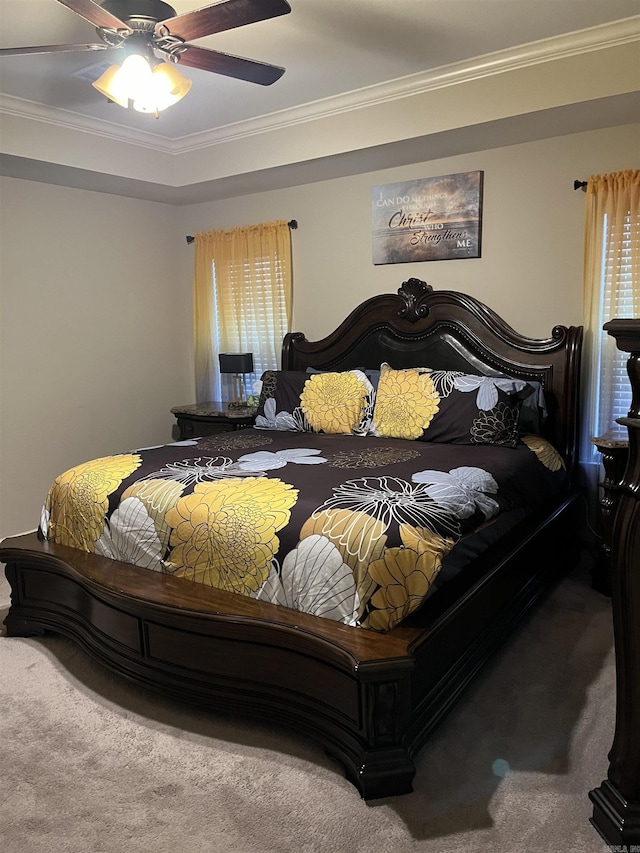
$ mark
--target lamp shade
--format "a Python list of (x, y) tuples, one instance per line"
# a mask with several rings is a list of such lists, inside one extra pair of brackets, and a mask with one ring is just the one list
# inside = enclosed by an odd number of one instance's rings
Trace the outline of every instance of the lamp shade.
[(97, 80), (92, 85), (108, 98), (126, 109), (131, 101), (136, 111), (156, 114), (181, 100), (191, 88), (191, 80), (183, 76), (174, 65), (161, 61), (152, 69), (147, 58), (138, 54), (131, 54), (124, 61), (121, 66), (113, 65)]
[(120, 75), (120, 66), (116, 65), (112, 65), (92, 84), (96, 89), (112, 101), (125, 108), (128, 108), (128, 98), (127, 93), (121, 82)]
[(253, 353), (219, 353), (220, 373), (243, 374), (253, 372)]
[(152, 70), (152, 85), (142, 96), (134, 100), (134, 109), (140, 112), (156, 112), (161, 111), (181, 100), (190, 90), (192, 81), (183, 76), (173, 64), (161, 63)]

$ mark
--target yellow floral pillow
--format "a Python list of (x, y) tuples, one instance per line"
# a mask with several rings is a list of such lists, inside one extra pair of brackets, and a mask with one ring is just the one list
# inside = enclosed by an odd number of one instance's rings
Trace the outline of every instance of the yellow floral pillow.
[(379, 381), (373, 418), (372, 433), (386, 437), (424, 440), (437, 443), (482, 444), (517, 447), (519, 431), (519, 416), (522, 402), (533, 390), (525, 381), (499, 376), (484, 376), (453, 371), (418, 368), (395, 370), (383, 363)]
[(314, 431), (329, 434), (351, 434), (359, 429), (373, 391), (371, 384), (364, 373), (359, 370), (311, 374), (305, 383), (300, 398), (300, 406), (308, 423)]
[(379, 379), (373, 416), (373, 433), (385, 437), (411, 439), (420, 439), (439, 409), (440, 397), (429, 373), (417, 368), (395, 370), (383, 363)]

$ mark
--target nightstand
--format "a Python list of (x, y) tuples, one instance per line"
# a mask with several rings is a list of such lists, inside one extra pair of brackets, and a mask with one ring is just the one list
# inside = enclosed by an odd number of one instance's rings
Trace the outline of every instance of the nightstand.
[(256, 409), (247, 407), (229, 408), (226, 403), (209, 401), (201, 403), (174, 407), (170, 410), (176, 417), (180, 440), (210, 435), (222, 432), (231, 431), (254, 425)]
[(594, 588), (606, 594), (611, 595), (611, 548), (613, 524), (617, 507), (619, 493), (628, 458), (629, 449), (628, 434), (626, 430), (612, 430), (604, 435), (590, 439), (601, 454), (604, 471), (604, 480), (599, 484), (602, 490), (600, 501), (602, 540), (600, 554), (592, 575)]

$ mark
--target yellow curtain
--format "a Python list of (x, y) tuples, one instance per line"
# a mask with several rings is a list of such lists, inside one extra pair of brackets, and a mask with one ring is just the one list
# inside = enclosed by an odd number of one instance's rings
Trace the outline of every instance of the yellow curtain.
[(640, 170), (626, 170), (609, 174), (590, 176), (587, 182), (584, 253), (584, 305), (585, 349), (587, 368), (587, 419), (590, 435), (585, 436), (587, 442), (594, 433), (601, 434), (615, 427), (612, 389), (622, 369), (622, 359), (627, 360), (617, 351), (614, 341), (601, 329), (604, 323), (616, 317), (640, 317)]
[(194, 310), (194, 331), (196, 394), (198, 403), (220, 397), (220, 381), (217, 355), (225, 351), (249, 351), (254, 353), (254, 369), (258, 375), (265, 369), (278, 367), (282, 340), (291, 325), (292, 299), (291, 239), (288, 223), (282, 219), (274, 222), (195, 234)]

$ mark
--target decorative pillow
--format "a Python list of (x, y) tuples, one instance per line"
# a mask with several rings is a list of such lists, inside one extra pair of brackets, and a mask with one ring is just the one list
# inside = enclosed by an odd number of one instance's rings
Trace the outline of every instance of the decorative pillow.
[(260, 397), (257, 410), (255, 426), (259, 428), (293, 431), (310, 431), (310, 426), (304, 422), (300, 408), (300, 396), (308, 376), (304, 371), (284, 371), (268, 370), (263, 373), (261, 378), (262, 384)]
[(508, 378), (471, 375), (456, 371), (438, 371), (422, 368), (395, 370), (383, 363), (379, 380), (373, 419), (373, 433), (388, 437), (406, 438), (445, 443), (474, 444), (487, 444), (516, 447), (519, 432), (518, 419), (523, 396), (530, 394), (531, 390), (526, 382)]
[(439, 409), (440, 397), (428, 372), (419, 368), (395, 370), (383, 362), (380, 371), (372, 422), (372, 433), (385, 437), (412, 439), (420, 439)]
[(262, 378), (263, 384), (256, 422), (258, 428), (307, 431), (342, 434), (367, 431), (366, 423), (372, 407), (373, 387), (363, 372), (359, 370), (318, 373), (309, 374), (293, 371), (266, 371)]
[[(526, 387), (518, 393), (521, 403), (519, 418), (519, 434), (541, 434), (544, 422), (548, 415), (543, 385), (541, 381), (531, 380), (526, 380)], [(497, 379), (505, 379), (515, 382), (521, 381), (504, 374), (491, 377)]]
[(532, 389), (530, 394), (525, 397), (522, 401), (519, 420), (519, 429), (520, 433), (529, 433), (540, 434), (545, 420), (548, 414), (543, 386), (541, 382), (528, 380), (527, 385)]
[[(351, 370), (363, 373), (371, 385), (365, 404), (365, 408), (358, 427), (353, 430), (354, 434), (364, 436), (372, 434), (372, 419), (375, 400), (375, 396), (380, 375), (380, 370), (359, 367)], [(320, 374), (332, 371), (323, 371), (311, 367), (307, 367), (307, 374)]]

